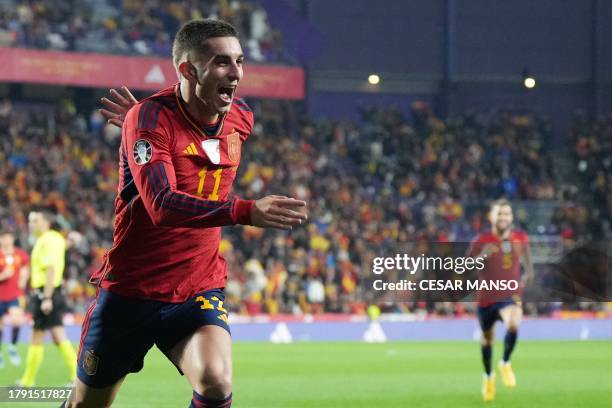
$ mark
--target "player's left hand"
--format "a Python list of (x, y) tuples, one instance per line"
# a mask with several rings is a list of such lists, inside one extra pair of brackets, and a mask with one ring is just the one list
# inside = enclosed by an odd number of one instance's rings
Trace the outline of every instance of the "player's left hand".
[(138, 103), (138, 100), (135, 98), (127, 87), (123, 86), (118, 90), (114, 89), (110, 89), (110, 93), (115, 101), (113, 101), (105, 97), (101, 98), (101, 103), (108, 109), (100, 109), (100, 113), (104, 116), (107, 122), (121, 128), (127, 113), (132, 106)]
[(43, 314), (48, 315), (52, 312), (53, 308), (53, 303), (51, 299), (45, 299), (41, 302), (41, 306), (40, 308)]

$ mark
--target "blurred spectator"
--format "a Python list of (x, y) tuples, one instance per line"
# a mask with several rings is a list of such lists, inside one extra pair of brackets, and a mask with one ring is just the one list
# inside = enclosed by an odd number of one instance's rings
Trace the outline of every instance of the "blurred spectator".
[(192, 19), (205, 18), (221, 18), (235, 25), (241, 36), (246, 57), (257, 62), (273, 62), (290, 63), (291, 59), (282, 47), (279, 33), (268, 24), (266, 11), (256, 3), (246, 0), (195, 0), (173, 1), (147, 0), (89, 0), (85, 1), (57, 0), (52, 2), (23, 0), (2, 0), (0, 4), (0, 46), (24, 47), (72, 51), (121, 54), (156, 55), (167, 57), (171, 54), (173, 35), (183, 23)]

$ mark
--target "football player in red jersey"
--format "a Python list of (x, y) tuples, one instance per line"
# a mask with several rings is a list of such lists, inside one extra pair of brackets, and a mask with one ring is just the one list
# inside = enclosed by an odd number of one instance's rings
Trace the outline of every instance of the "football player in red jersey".
[[(504, 348), (503, 357), (498, 366), (504, 385), (511, 388), (516, 386), (516, 379), (510, 364), (510, 357), (516, 343), (518, 333), (518, 329), (522, 319), (522, 308), (520, 300), (521, 287), (533, 279), (534, 272), (531, 260), (527, 233), (513, 228), (513, 214), (511, 205), (508, 200), (502, 199), (494, 202), (491, 206), (489, 216), (491, 224), (491, 232), (479, 234), (472, 242), (469, 254), (473, 257), (485, 257), (485, 267), (479, 274), (479, 279), (488, 281), (503, 280), (514, 280), (520, 282), (517, 290), (493, 291), (478, 291), (478, 311), (479, 321), (482, 331), (482, 342), (481, 347), (485, 373), (482, 389), (482, 394), (485, 401), (493, 400), (495, 396), (495, 376), (491, 369), (492, 347), (495, 338), (494, 329), (496, 320), (502, 320), (507, 329), (504, 341)], [(521, 278), (521, 264), (526, 273)]]
[[(123, 130), (119, 152), (120, 176), (116, 208), (114, 242), (101, 269), (92, 278), (100, 284), (97, 298), (88, 311), (83, 326), (78, 358), (78, 379), (69, 406), (88, 407), (110, 406), (125, 376), (142, 368), (144, 356), (153, 345), (157, 346), (186, 378), (194, 390), (189, 407), (230, 407), (232, 399), (231, 342), (223, 291), (226, 284), (227, 266), (219, 251), (222, 226), (240, 224), (269, 228), (289, 229), (306, 221), (306, 202), (282, 196), (268, 196), (255, 201), (241, 199), (229, 193), (240, 161), (241, 145), (248, 139), (253, 127), (253, 113), (246, 103), (234, 95), (243, 74), (243, 55), (236, 30), (229, 24), (214, 19), (187, 22), (176, 35), (173, 46), (173, 61), (179, 77), (179, 83), (139, 102), (127, 111), (117, 104), (114, 120)], [(136, 101), (128, 91), (124, 90), (127, 105)]]
[[(11, 341), (8, 346), (9, 358), (10, 362), (14, 365), (20, 365), (21, 360), (16, 347), (21, 326), (24, 322), (23, 299), (24, 291), (28, 278), (28, 271), (29, 257), (27, 253), (14, 245), (15, 237), (11, 232), (4, 231), (0, 233), (0, 343), (2, 339), (2, 319), (6, 313), (12, 326)], [(0, 368), (4, 366), (4, 361), (0, 354)]]

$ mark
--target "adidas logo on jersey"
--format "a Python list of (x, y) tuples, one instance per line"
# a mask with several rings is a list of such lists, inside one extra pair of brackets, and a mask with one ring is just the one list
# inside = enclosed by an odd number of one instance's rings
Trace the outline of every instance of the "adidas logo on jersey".
[(196, 147), (194, 143), (190, 143), (183, 151), (183, 153), (190, 155), (197, 155), (199, 154)]

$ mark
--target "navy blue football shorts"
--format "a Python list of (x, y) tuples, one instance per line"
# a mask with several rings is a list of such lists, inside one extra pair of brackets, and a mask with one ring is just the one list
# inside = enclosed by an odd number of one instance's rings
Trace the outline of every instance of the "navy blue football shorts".
[(230, 332), (227, 322), (227, 312), (223, 305), (225, 297), (222, 289), (217, 289), (201, 292), (181, 304), (131, 298), (112, 293), (101, 288), (96, 299), (89, 309), (83, 323), (79, 350), (77, 376), (86, 385), (96, 388), (102, 388), (112, 385), (129, 373), (139, 372), (143, 367), (145, 355), (154, 344), (168, 357), (171, 348), (201, 327), (207, 325), (217, 325)]
[(485, 307), (478, 307), (478, 318), (480, 325), (482, 331), (487, 331), (491, 329), (497, 320), (501, 320), (500, 310), (508, 306), (516, 304), (516, 302), (512, 300), (507, 301), (497, 302)]
[(11, 300), (5, 301), (0, 301), (0, 317), (1, 317), (8, 312), (11, 307), (16, 307), (20, 306), (19, 299), (20, 298), (16, 298)]

